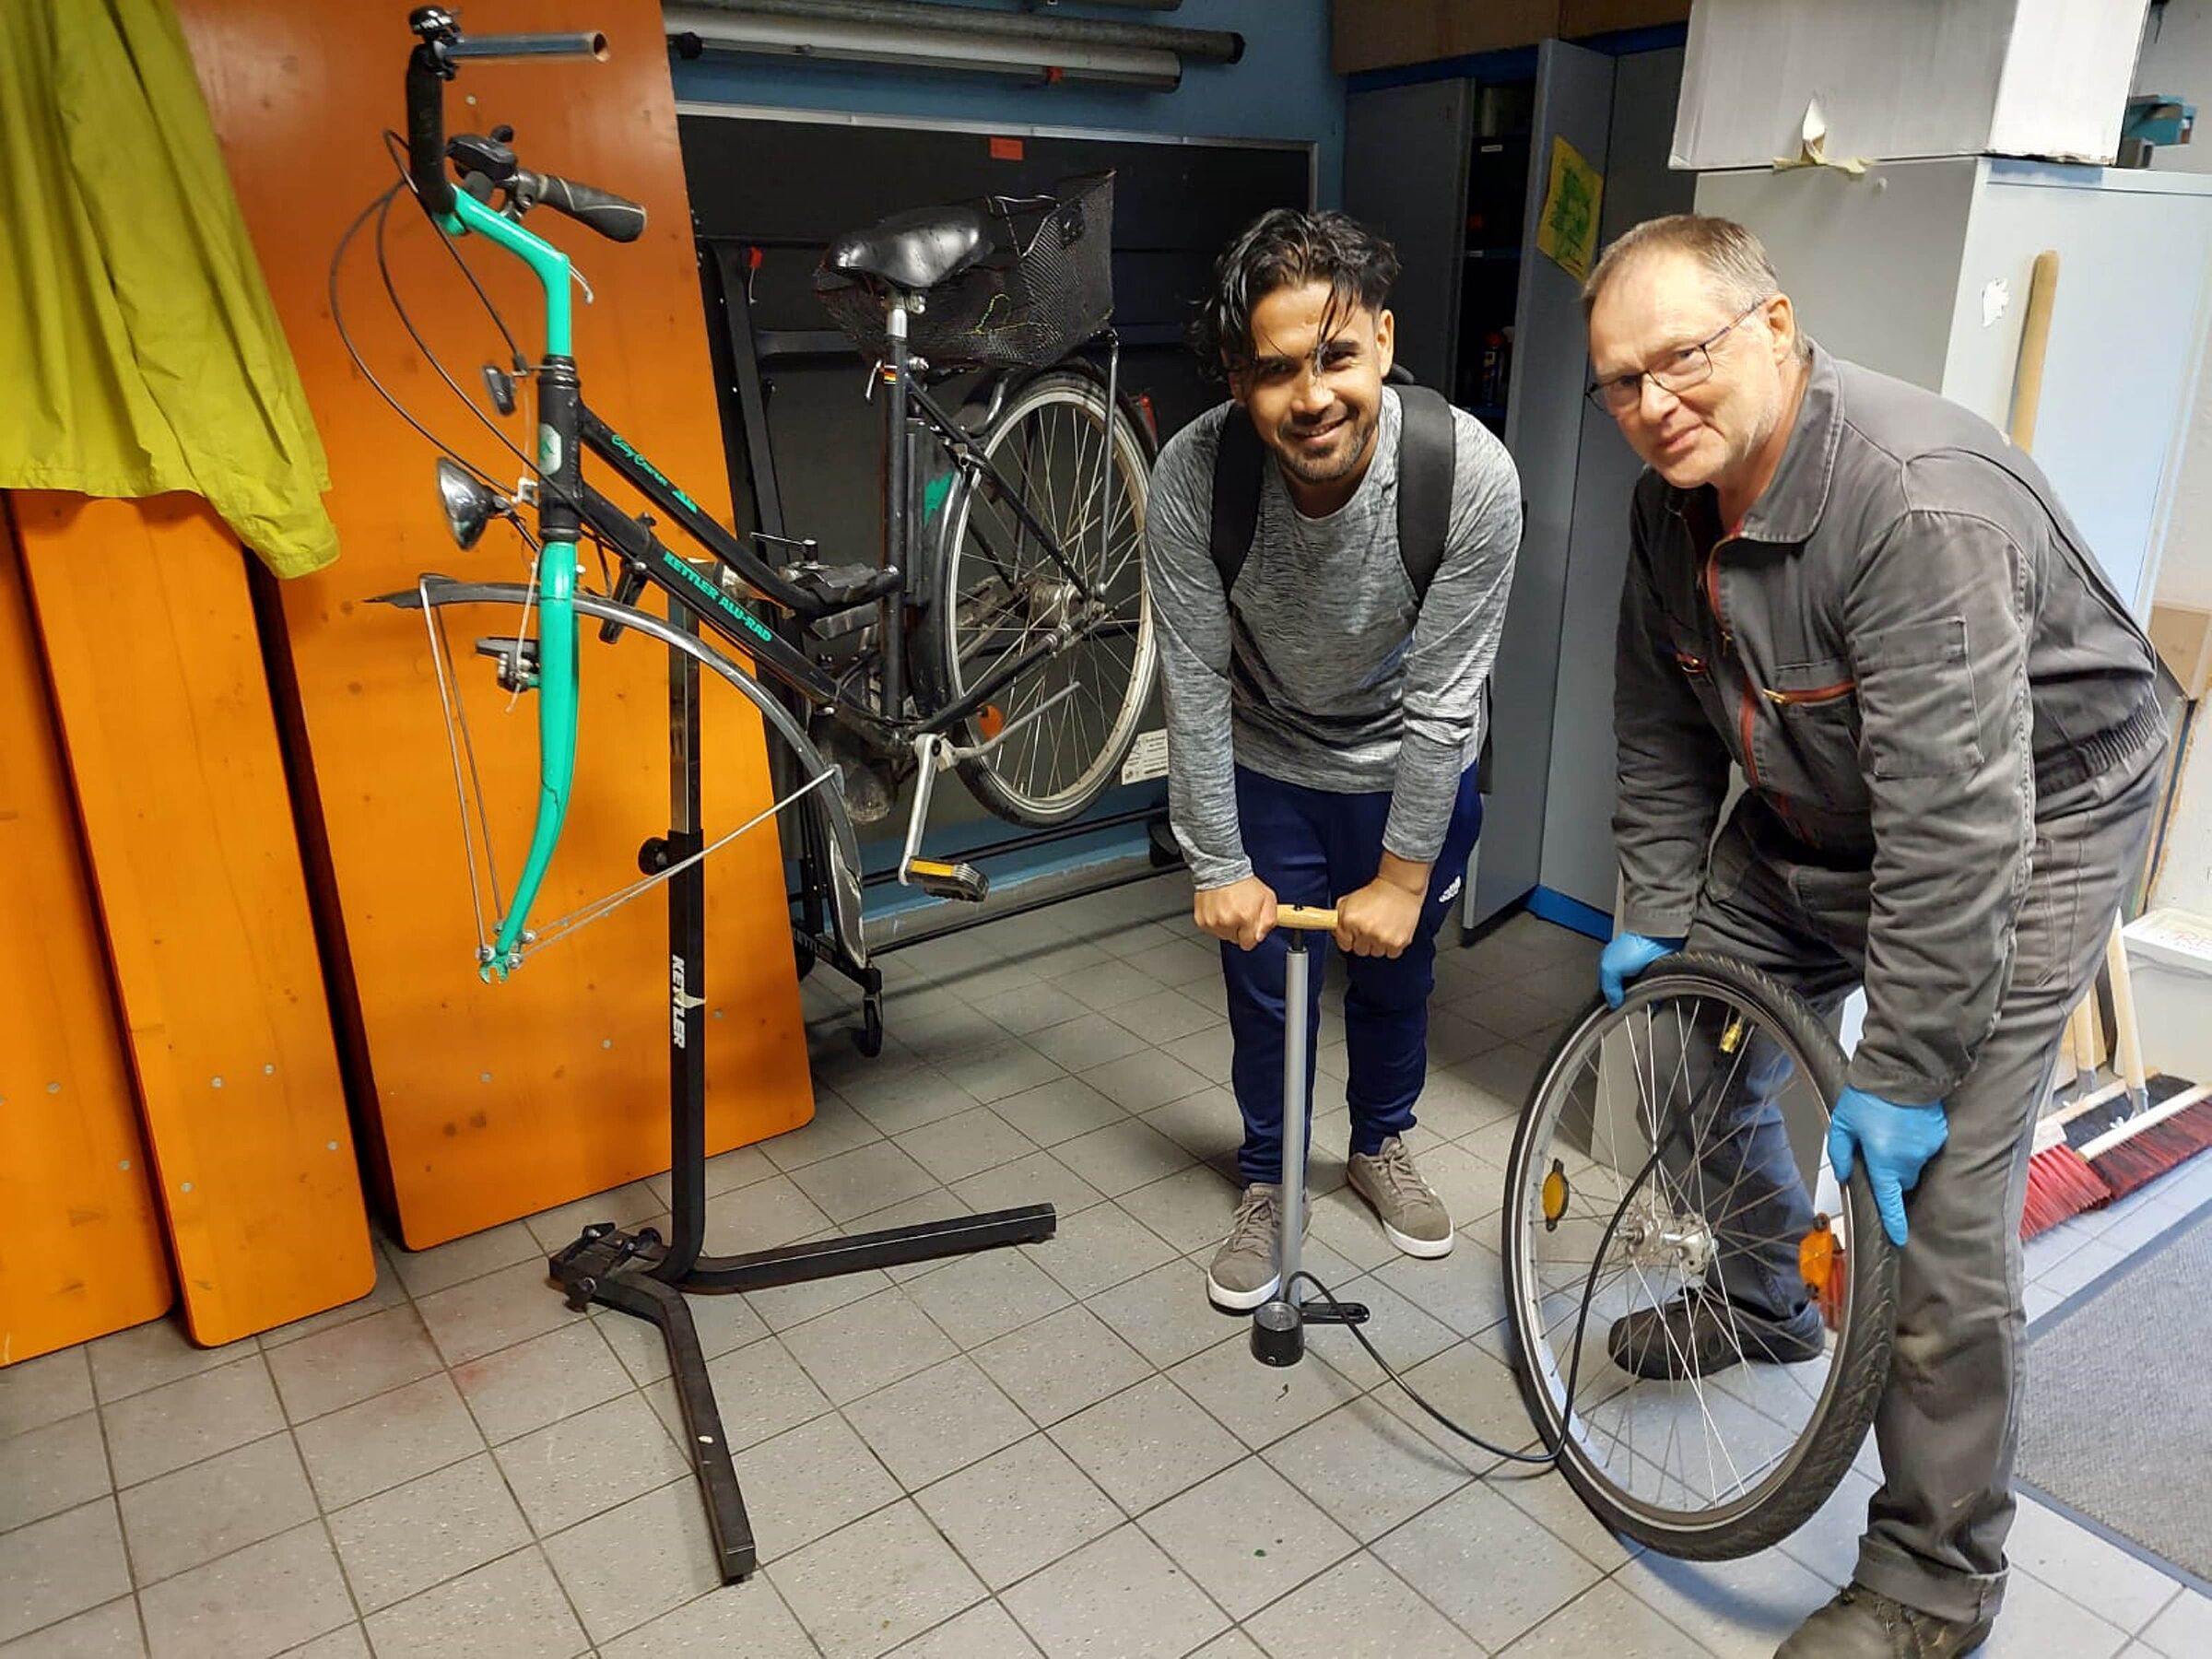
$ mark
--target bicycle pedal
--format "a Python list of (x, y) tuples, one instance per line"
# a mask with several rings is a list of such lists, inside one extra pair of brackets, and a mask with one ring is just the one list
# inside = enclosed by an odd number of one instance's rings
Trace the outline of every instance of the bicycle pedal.
[(1301, 1322), (1310, 1324), (1357, 1324), (1368, 1323), (1370, 1312), (1365, 1304), (1354, 1302), (1341, 1302), (1334, 1304), (1315, 1300), (1302, 1303), (1299, 1312)]
[(989, 885), (988, 877), (972, 865), (916, 858), (907, 862), (906, 872), (912, 883), (931, 897), (980, 903), (988, 894)]

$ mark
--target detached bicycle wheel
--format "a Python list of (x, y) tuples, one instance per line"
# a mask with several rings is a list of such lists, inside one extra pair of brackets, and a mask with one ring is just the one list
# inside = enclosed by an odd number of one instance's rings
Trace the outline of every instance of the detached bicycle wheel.
[[(998, 417), (976, 441), (1034, 523), (989, 485), (957, 484), (947, 504), (928, 613), (917, 654), (935, 707), (949, 706), (1031, 653), (1036, 661), (993, 692), (958, 735), (964, 747), (982, 744), (1036, 713), (990, 753), (959, 766), (962, 779), (986, 809), (1014, 822), (1044, 828), (1074, 818), (1116, 782), (1153, 690), (1157, 660), (1141, 547), (1151, 456), (1140, 425), (1122, 407), (1107, 421), (1105, 382), (1087, 370), (1067, 366), (1036, 374), (1014, 389)], [(1065, 569), (1033, 531), (1047, 531), (1067, 558)], [(1112, 466), (1112, 484), (1101, 512), (1101, 488)]]
[(1619, 1011), (1597, 1001), (1563, 1033), (1540, 1071), (1510, 1156), (1503, 1253), (1514, 1370), (1526, 1404), (1568, 1481), (1605, 1524), (1671, 1557), (1713, 1560), (1752, 1554), (1792, 1534), (1829, 1499), (1865, 1440), (1889, 1368), (1898, 1269), (1863, 1171), (1840, 1185), (1825, 1153), (1830, 1111), (1844, 1087), (1845, 1056), (1809, 1006), (1769, 977), (1723, 958), (1677, 952), (1632, 983)]

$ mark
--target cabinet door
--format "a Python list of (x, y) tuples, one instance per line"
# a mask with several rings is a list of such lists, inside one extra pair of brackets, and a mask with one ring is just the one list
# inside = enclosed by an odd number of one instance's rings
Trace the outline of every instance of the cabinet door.
[(1473, 926), (1529, 894), (1540, 879), (1555, 698), (1587, 364), (1578, 278), (1535, 249), (1555, 136), (1563, 139), (1602, 171), (1608, 152), (1615, 71), (1614, 58), (1556, 40), (1541, 45), (1505, 439), (1520, 474), (1525, 524), (1508, 616), (1494, 676), (1492, 770), (1480, 855), (1470, 885), (1466, 923)]
[(1454, 384), (1473, 84), (1462, 78), (1356, 92), (1347, 99), (1344, 210), (1386, 235), (1394, 243), (1403, 268), (1390, 302), (1395, 319), (1397, 359), (1422, 383), (1449, 394)]

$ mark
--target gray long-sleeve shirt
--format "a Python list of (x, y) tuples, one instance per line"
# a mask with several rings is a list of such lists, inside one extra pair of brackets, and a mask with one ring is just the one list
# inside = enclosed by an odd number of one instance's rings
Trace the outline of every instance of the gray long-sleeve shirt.
[(1240, 833), (1233, 780), (1238, 763), (1281, 782), (1334, 793), (1392, 792), (1383, 848), (1414, 863), (1432, 863), (1443, 841), (1462, 773), (1482, 747), (1482, 689), (1496, 656), (1523, 524), (1518, 475), (1501, 442), (1468, 413), (1454, 410), (1454, 487), (1442, 562), (1418, 606), (1399, 552), (1395, 515), (1401, 418), (1397, 392), (1384, 389), (1375, 456), (1351, 500), (1325, 518), (1306, 518), (1294, 508), (1277, 465), (1265, 465), (1257, 531), (1229, 604), (1209, 548), (1213, 471), (1223, 419), (1247, 418), (1230, 403), (1208, 411), (1171, 439), (1154, 465), (1144, 541), (1166, 704), (1171, 825), (1199, 888), (1224, 887), (1253, 873)]

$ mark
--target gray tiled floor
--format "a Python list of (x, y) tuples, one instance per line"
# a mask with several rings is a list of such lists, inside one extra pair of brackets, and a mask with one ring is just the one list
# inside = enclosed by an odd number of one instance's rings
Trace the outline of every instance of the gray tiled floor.
[[(1316, 1331), (1307, 1365), (1272, 1373), (1249, 1360), (1243, 1325), (1206, 1307), (1201, 1266), (1228, 1214), (1236, 1127), (1216, 959), (1192, 934), (1177, 881), (1165, 878), (891, 956), (890, 1042), (875, 1063), (851, 1051), (848, 1011), (827, 973), (806, 983), (819, 1103), (807, 1127), (710, 1166), (710, 1249), (729, 1252), (1027, 1201), (1059, 1206), (1059, 1236), (1039, 1247), (692, 1304), (767, 1566), (749, 1585), (719, 1588), (658, 1334), (613, 1312), (572, 1315), (545, 1282), (541, 1256), (587, 1219), (652, 1219), (669, 1193), (660, 1177), (416, 1255), (388, 1246), (377, 1291), (349, 1307), (217, 1352), (193, 1349), (167, 1320), (0, 1371), (0, 1659), (85, 1654), (654, 1659), (666, 1655), (1107, 1656), (1641, 1655), (1663, 1659), (1760, 1654), (1847, 1570), (1870, 1480), (1860, 1473), (1783, 1548), (1719, 1568), (1656, 1559), (1606, 1535), (1555, 1476), (1513, 1477), (1476, 1453), (1461, 1457), (1341, 1332)], [(1509, 1121), (1552, 1030), (1587, 994), (1594, 945), (1526, 918), (1440, 963), (1432, 1076), (1415, 1144), (1464, 1229), (1447, 1261), (1400, 1258), (1342, 1182), (1342, 1101), (1321, 1090), (1312, 1265), (1374, 1306), (1373, 1337), (1445, 1409), (1490, 1437), (1530, 1435), (1501, 1353), (1496, 1225)], [(2026, 1505), (2013, 1538), (2016, 1585), (1994, 1659), (2212, 1653), (2212, 1601), (2048, 1511)], [(2030, 1247), (2030, 1310), (2041, 1312), (2212, 1194), (2212, 1159), (2106, 1213), (2070, 1223)], [(1317, 1062), (1342, 1077), (1340, 1000), (1332, 991)]]

